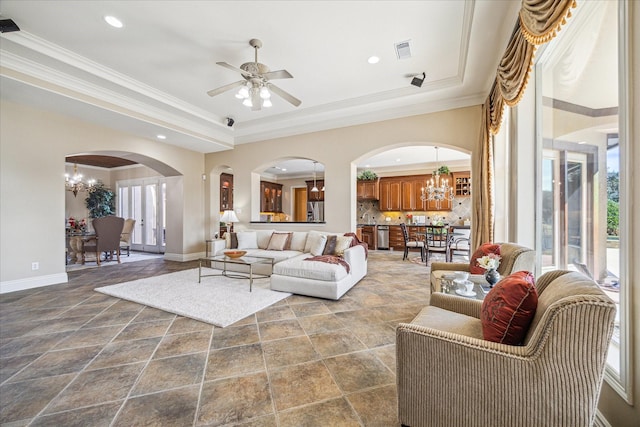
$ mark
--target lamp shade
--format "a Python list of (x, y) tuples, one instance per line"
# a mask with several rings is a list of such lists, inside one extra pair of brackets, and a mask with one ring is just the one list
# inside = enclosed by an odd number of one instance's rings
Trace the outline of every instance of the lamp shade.
[(220, 219), (221, 222), (230, 223), (239, 222), (239, 220), (233, 210), (225, 210), (221, 218)]

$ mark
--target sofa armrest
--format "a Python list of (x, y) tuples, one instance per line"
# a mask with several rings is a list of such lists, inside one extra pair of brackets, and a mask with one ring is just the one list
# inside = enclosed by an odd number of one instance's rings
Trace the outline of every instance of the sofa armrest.
[(469, 272), (470, 268), (468, 263), (463, 263), (441, 262), (432, 262), (430, 271), (440, 271), (444, 270), (449, 271), (464, 271)]
[(224, 239), (213, 239), (212, 242), (211, 247), (212, 251), (211, 255), (217, 255), (226, 248), (226, 240)]
[(351, 269), (351, 274), (355, 277), (362, 277), (366, 275), (367, 269), (367, 262), (366, 255), (364, 247), (360, 245), (356, 245), (345, 250), (343, 256), (344, 260), (348, 263)]
[(433, 293), (430, 298), (430, 305), (434, 306), (453, 312), (462, 314), (479, 319), (483, 301), (474, 299), (464, 298), (458, 296), (440, 293)]

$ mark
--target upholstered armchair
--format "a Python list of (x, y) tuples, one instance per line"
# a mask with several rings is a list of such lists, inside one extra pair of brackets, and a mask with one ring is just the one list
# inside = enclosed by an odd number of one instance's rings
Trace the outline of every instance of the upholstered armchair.
[[(501, 277), (503, 277), (517, 271), (523, 271), (535, 272), (535, 263), (536, 255), (535, 251), (527, 247), (511, 243), (500, 243), (500, 255), (501, 257), (500, 264), (497, 270)], [(440, 262), (433, 262), (431, 265), (430, 284), (432, 292), (440, 292), (441, 288), (440, 280), (443, 275), (455, 271), (470, 271), (470, 263)], [(481, 275), (476, 275), (472, 274), (471, 279), (483, 277)]]
[(126, 249), (128, 257), (130, 254), (130, 248), (133, 229), (137, 220), (130, 218), (125, 220), (123, 228), (121, 233), (120, 240), (120, 247), (121, 251)]
[(101, 265), (101, 253), (104, 252), (111, 254), (116, 253), (118, 263), (120, 263), (120, 238), (124, 224), (124, 218), (113, 216), (105, 216), (107, 217), (96, 218), (91, 222), (96, 235), (83, 240), (82, 251), (82, 264), (85, 264), (87, 254), (91, 254), (95, 256), (97, 264)]
[(431, 294), (431, 305), (424, 308), (410, 324), (400, 323), (396, 331), (398, 414), (401, 425), (414, 427), (433, 426), (501, 426), (506, 427), (591, 426), (594, 420), (606, 362), (606, 356), (613, 329), (616, 306), (594, 282), (578, 272), (554, 271), (543, 275), (535, 282), (538, 293), (537, 307), (522, 345), (508, 345), (484, 340), (480, 317), (483, 301), (439, 293)]

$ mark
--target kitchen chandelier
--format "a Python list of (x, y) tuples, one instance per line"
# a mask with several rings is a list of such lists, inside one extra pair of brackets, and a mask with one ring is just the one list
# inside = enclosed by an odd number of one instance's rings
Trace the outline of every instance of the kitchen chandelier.
[(454, 193), (453, 188), (449, 186), (449, 180), (445, 178), (440, 179), (440, 168), (438, 160), (438, 147), (434, 147), (436, 151), (436, 164), (437, 168), (434, 172), (433, 177), (429, 180), (427, 180), (426, 187), (421, 187), (421, 201), (435, 201), (435, 206), (438, 211), (441, 207), (442, 201), (454, 199)]
[(271, 93), (266, 84), (255, 84), (249, 80), (245, 85), (242, 86), (236, 94), (235, 97), (243, 100), (242, 104), (248, 107), (252, 108), (255, 101), (261, 102), (261, 106), (267, 108), (272, 106), (271, 97)]
[(96, 181), (92, 179), (87, 182), (83, 182), (83, 174), (78, 173), (78, 169), (77, 164), (74, 164), (73, 175), (65, 174), (65, 187), (67, 191), (71, 191), (74, 195), (74, 197), (77, 197), (77, 193), (81, 191), (91, 191)]

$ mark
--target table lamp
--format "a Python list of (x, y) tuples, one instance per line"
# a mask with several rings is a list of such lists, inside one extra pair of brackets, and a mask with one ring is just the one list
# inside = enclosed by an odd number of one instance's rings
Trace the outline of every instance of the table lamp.
[(221, 222), (228, 223), (230, 224), (229, 231), (229, 232), (233, 232), (233, 223), (235, 222), (239, 222), (238, 218), (233, 210), (225, 210), (221, 218), (220, 219)]

